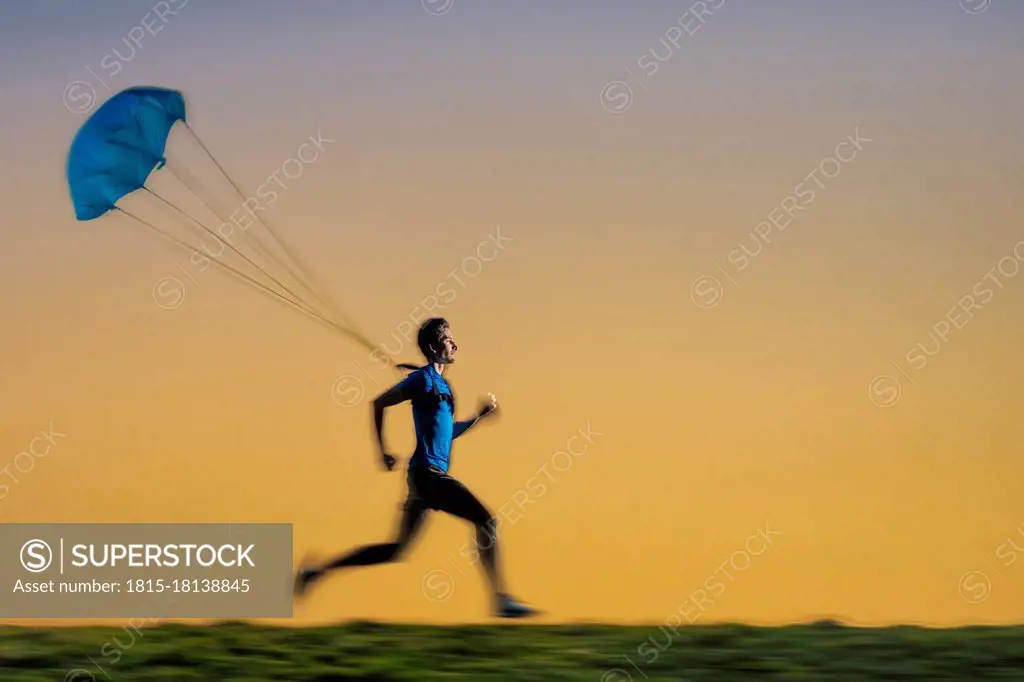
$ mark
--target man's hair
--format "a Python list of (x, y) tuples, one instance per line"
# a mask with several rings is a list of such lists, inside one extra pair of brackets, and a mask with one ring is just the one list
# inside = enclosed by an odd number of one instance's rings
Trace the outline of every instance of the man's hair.
[(434, 354), (431, 350), (431, 346), (440, 351), (441, 343), (441, 338), (445, 329), (449, 328), (449, 324), (446, 319), (438, 317), (429, 319), (424, 322), (419, 329), (417, 342), (420, 350), (428, 362), (432, 360)]

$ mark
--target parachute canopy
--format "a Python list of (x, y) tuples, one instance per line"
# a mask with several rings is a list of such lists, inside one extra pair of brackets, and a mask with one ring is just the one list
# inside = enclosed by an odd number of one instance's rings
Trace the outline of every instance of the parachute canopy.
[(142, 188), (152, 171), (165, 163), (164, 152), (170, 130), (176, 122), (186, 120), (185, 101), (180, 92), (156, 87), (133, 87), (118, 93), (96, 110), (77, 133), (70, 148), (67, 161), (67, 179), (77, 219), (83, 221), (93, 220), (116, 208), (115, 203), (129, 193)]
[[(373, 352), (390, 357), (356, 329), (322, 285), (283, 240), (280, 232), (267, 225), (265, 207), (253, 210), (258, 201), (243, 192), (192, 129), (187, 119), (185, 98), (180, 91), (158, 87), (132, 87), (115, 94), (89, 117), (77, 132), (69, 148), (66, 169), (67, 183), (77, 220), (91, 221), (113, 213), (131, 218), (200, 259), (191, 263), (214, 263), (230, 276), (351, 338)], [(189, 135), (213, 163), (233, 192), (219, 195), (198, 178), (192, 163), (183, 161), (173, 139), (177, 130)], [(265, 241), (253, 227), (233, 225), (230, 217), (245, 209), (251, 214), (253, 225), (261, 226), (272, 243)], [(198, 248), (181, 238), (188, 233), (201, 239)], [(175, 196), (164, 191), (165, 183), (172, 183), (166, 189), (183, 189), (189, 193)], [(409, 369), (414, 367), (390, 361), (395, 368)], [(150, 209), (158, 209), (152, 218)]]

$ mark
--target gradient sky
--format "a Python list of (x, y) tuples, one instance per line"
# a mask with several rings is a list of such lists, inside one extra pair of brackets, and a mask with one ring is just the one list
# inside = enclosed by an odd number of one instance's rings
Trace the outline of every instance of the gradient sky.
[[(365, 350), (210, 270), (203, 272), (124, 216), (77, 224), (62, 173), (67, 147), (85, 117), (61, 97), (95, 90), (98, 99), (140, 83), (179, 88), (188, 96), (192, 125), (235, 180), (252, 192), (318, 130), (333, 140), (268, 212), (371, 338), (385, 342), (422, 299), (447, 281), (457, 294), (442, 308), (462, 349), (450, 376), (466, 414), (480, 394), (496, 392), (505, 416), (456, 443), (453, 471), (497, 511), (586, 424), (602, 435), (501, 532), (511, 589), (558, 621), (662, 622), (767, 523), (773, 543), (733, 578), (697, 621), (788, 622), (830, 616), (859, 624), (1020, 622), (1024, 601), (1024, 556), (1007, 565), (1007, 539), (1024, 548), (1022, 379), (1024, 280), (1010, 256), (1024, 236), (1021, 220), (1024, 5), (1005, 1), (729, 0), (670, 53), (663, 42), (690, 2), (433, 2), (386, 2), (191, 0), (112, 75), (101, 65), (156, 3), (46, 1), (0, 4), (0, 146), (1, 252), (4, 332), (0, 337), (0, 463), (19, 476), (0, 503), (2, 522), (294, 522), (296, 559), (388, 539), (404, 494), (404, 476), (377, 468), (366, 401), (345, 408), (334, 388), (340, 376), (370, 394), (394, 377), (369, 364)], [(296, 617), (297, 625), (353, 618), (447, 622), (484, 620), (485, 594), (479, 573), (459, 554), (471, 531), (457, 520), (434, 516), (406, 563), (333, 577)], [(755, 229), (825, 161), (814, 198), (740, 270), (735, 249), (757, 250)], [(26, 473), (13, 470), (14, 456), (48, 425), (67, 435)], [(507, 247), (479, 271), (450, 275), (499, 227)], [(173, 310), (156, 305), (153, 286), (170, 276), (181, 280), (186, 298)], [(403, 412), (390, 419), (387, 438), (400, 453), (412, 447), (411, 420)], [(869, 140), (836, 174), (827, 158), (854, 132)], [(978, 306), (940, 339), (932, 330), (972, 291)], [(447, 575), (454, 589), (442, 602), (432, 591)], [(417, 361), (414, 344), (405, 341), (399, 359)], [(663, 59), (648, 76), (651, 49)]]

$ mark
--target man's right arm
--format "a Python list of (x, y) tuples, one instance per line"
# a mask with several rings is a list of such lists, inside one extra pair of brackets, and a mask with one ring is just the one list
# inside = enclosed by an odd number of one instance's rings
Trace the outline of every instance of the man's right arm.
[(394, 465), (395, 461), (393, 457), (387, 453), (383, 437), (383, 426), (385, 409), (411, 399), (413, 385), (416, 380), (412, 374), (402, 381), (375, 398), (372, 404), (374, 419), (374, 425), (377, 441), (378, 453), (389, 471)]

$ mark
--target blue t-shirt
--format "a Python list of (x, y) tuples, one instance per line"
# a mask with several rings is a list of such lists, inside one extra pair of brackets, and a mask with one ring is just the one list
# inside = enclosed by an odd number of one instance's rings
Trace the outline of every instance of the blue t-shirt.
[(416, 434), (416, 449), (408, 464), (410, 468), (421, 466), (434, 466), (447, 473), (450, 465), (451, 448), (454, 435), (455, 413), (454, 397), (448, 384), (433, 366), (429, 365), (412, 372), (399, 384), (411, 400)]

